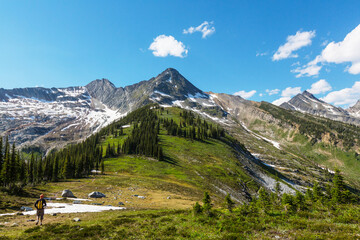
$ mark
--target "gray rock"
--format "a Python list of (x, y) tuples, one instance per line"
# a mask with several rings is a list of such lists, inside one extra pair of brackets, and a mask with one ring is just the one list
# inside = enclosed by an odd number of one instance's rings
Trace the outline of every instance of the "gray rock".
[(78, 200), (76, 200), (72, 202), (74, 203), (72, 204), (82, 204), (82, 201)]
[(126, 205), (122, 202), (119, 202), (118, 205)]
[(14, 215), (25, 215), (21, 212), (18, 212)]
[(66, 190), (63, 190), (62, 195), (62, 197), (66, 197), (75, 198), (75, 197), (72, 192), (72, 191), (68, 189), (64, 189)]
[(27, 220), (27, 222), (35, 222), (35, 220), (34, 219), (31, 219)]
[(49, 215), (53, 216), (57, 216), (57, 213), (52, 213)]
[(77, 222), (81, 221), (81, 219), (77, 217), (77, 218), (72, 219), (74, 220), (72, 221)]
[(12, 226), (10, 227), (15, 227), (20, 225), (18, 223), (14, 223), (10, 225)]
[(139, 199), (145, 199), (145, 196), (138, 196)]
[(88, 195), (89, 198), (101, 198), (106, 197), (106, 195), (100, 192), (95, 191), (89, 194)]

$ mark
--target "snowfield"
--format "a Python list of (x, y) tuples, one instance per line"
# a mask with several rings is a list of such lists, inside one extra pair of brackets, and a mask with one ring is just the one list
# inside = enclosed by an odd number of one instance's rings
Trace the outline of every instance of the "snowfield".
[[(75, 213), (96, 212), (100, 212), (110, 210), (123, 210), (127, 208), (123, 207), (105, 206), (81, 204), (56, 203), (49, 203), (48, 202), (47, 207), (45, 210), (45, 214), (61, 213)], [(36, 215), (36, 210), (32, 210), (34, 211), (29, 211), (21, 212), (25, 215)], [(3, 214), (0, 214), (0, 216), (16, 215), (15, 214), (17, 213), (7, 213)]]

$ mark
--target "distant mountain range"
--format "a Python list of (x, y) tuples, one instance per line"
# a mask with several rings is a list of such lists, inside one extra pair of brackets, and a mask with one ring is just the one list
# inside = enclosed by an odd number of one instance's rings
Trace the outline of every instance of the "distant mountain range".
[[(168, 68), (156, 77), (129, 86), (117, 88), (108, 79), (101, 79), (95, 80), (83, 87), (55, 88), (32, 88), (0, 89), (0, 134), (19, 144), (24, 148), (35, 145), (46, 151), (55, 147), (61, 147), (71, 142), (76, 142), (83, 139), (119, 118), (140, 107), (150, 103), (157, 103), (163, 106), (176, 106), (194, 111), (204, 116), (225, 124), (233, 119), (259, 119), (278, 122), (274, 117), (258, 108), (260, 103), (246, 100), (238, 96), (210, 92), (206, 93), (196, 87), (185, 78), (176, 69)], [(306, 91), (280, 106), (285, 109), (294, 110), (352, 124), (360, 125), (360, 102), (346, 110), (335, 107), (318, 99)]]
[(360, 125), (360, 100), (352, 107), (346, 110), (339, 107), (336, 107), (317, 98), (309, 92), (305, 91), (302, 93), (297, 95), (287, 102), (280, 105), (280, 107), (290, 110), (294, 110), (302, 112), (335, 120), (357, 125)]

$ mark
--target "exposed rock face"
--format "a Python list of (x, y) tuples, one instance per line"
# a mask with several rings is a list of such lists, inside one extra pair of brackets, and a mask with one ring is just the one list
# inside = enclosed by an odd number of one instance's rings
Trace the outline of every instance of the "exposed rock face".
[(353, 106), (347, 109), (347, 110), (349, 113), (351, 115), (355, 117), (360, 118), (360, 100), (358, 100), (356, 104)]
[(297, 95), (287, 102), (280, 105), (280, 107), (290, 110), (294, 110), (310, 114), (327, 118), (334, 120), (353, 124), (360, 125), (360, 118), (355, 117), (345, 110), (339, 107), (336, 107), (321, 100), (317, 98), (310, 93), (306, 91), (302, 93)]
[[(256, 119), (277, 123), (279, 121), (258, 107), (259, 103), (248, 101), (238, 96), (225, 94), (205, 93), (192, 84), (175, 69), (169, 68), (156, 77), (128, 86), (118, 88), (107, 79), (94, 80), (84, 87), (54, 88), (32, 88), (0, 89), (0, 136), (9, 136), (10, 142), (15, 142), (23, 148), (29, 147), (38, 149), (28, 149), (28, 151), (35, 150), (47, 151), (55, 147), (59, 148), (71, 142), (76, 142), (89, 136), (100, 129), (130, 112), (149, 103), (157, 103), (163, 106), (178, 106), (185, 109), (190, 109), (206, 117), (232, 117), (247, 124)], [(322, 101), (305, 91), (281, 106), (284, 108), (325, 117), (332, 119), (360, 125), (360, 102), (347, 111), (335, 107)]]
[(7, 89), (0, 89), (0, 132), (1, 136), (9, 136), (9, 140), (16, 143), (22, 147), (31, 146), (39, 146), (43, 151), (56, 146), (60, 147), (70, 142), (75, 141), (88, 136), (96, 130), (120, 117), (121, 114), (108, 108), (100, 102), (92, 101), (91, 97), (85, 87), (70, 87), (68, 88), (53, 88), (49, 89), (43, 88), (30, 88), (6, 90)]
[(107, 79), (96, 80), (83, 87), (55, 88), (20, 88), (8, 90), (0, 88), (0, 136), (9, 136), (10, 142), (15, 142), (22, 147), (37, 146), (41, 151), (46, 151), (54, 147), (61, 147), (69, 143), (83, 139), (115, 120), (140, 107), (153, 102), (166, 106), (177, 106), (194, 109), (211, 114), (226, 115), (214, 102), (210, 97), (188, 81), (175, 69), (169, 68), (156, 77), (133, 85), (117, 88)]

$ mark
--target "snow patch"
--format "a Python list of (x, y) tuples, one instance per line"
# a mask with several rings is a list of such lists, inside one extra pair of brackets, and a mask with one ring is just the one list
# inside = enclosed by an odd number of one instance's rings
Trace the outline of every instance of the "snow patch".
[[(63, 213), (76, 213), (95, 212), (100, 212), (110, 210), (123, 210), (127, 208), (123, 207), (105, 206), (81, 204), (56, 203), (49, 203), (48, 202), (46, 210), (45, 208), (45, 214), (49, 214), (58, 213), (62, 214)], [(21, 212), (25, 215), (34, 215), (36, 214), (36, 210), (32, 210), (34, 211)], [(0, 216), (14, 215), (17, 213), (6, 213), (4, 214), (0, 214)]]

